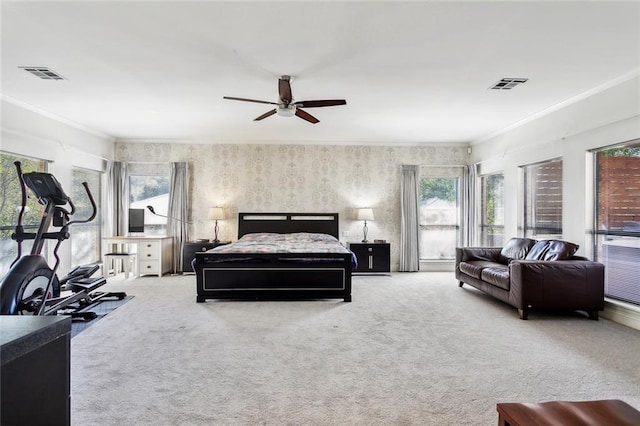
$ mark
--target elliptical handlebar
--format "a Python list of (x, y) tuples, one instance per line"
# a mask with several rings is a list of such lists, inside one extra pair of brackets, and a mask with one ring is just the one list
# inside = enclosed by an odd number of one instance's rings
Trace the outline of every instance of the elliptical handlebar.
[[(23, 174), (21, 165), (21, 161), (15, 161), (14, 164), (16, 168), (19, 182), (21, 190), (21, 207), (18, 215), (18, 219), (14, 235), (24, 235), (24, 229), (22, 225), (24, 213), (25, 213), (27, 201), (27, 195), (26, 186), (23, 180)], [(12, 266), (22, 255), (22, 239), (16, 239), (17, 243), (17, 255), (16, 259), (12, 262)]]
[[(68, 222), (68, 226), (75, 223), (87, 223), (91, 221), (96, 217), (97, 213), (97, 206), (94, 198), (90, 190), (87, 181), (82, 182), (82, 187), (83, 186), (91, 204), (92, 208), (92, 213), (90, 217), (86, 219), (79, 219)], [(75, 207), (70, 198), (69, 203), (72, 207), (72, 211), (75, 212)]]

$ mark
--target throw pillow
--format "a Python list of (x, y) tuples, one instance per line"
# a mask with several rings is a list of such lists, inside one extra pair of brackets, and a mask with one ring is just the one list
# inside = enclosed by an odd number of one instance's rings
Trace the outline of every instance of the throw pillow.
[(542, 260), (548, 248), (549, 240), (541, 240), (536, 242), (526, 256), (524, 260)]
[(552, 261), (561, 260), (568, 260), (578, 251), (579, 245), (564, 241), (556, 240), (549, 240), (548, 248), (543, 259), (544, 260)]
[(568, 260), (575, 254), (579, 247), (579, 245), (564, 241), (558, 240), (540, 240), (530, 250), (525, 259), (530, 260), (554, 261), (561, 260)]
[(501, 255), (510, 261), (515, 259), (520, 260), (525, 258), (532, 247), (536, 244), (536, 240), (531, 239), (527, 238), (520, 238), (514, 237), (509, 240), (505, 245), (501, 251)]

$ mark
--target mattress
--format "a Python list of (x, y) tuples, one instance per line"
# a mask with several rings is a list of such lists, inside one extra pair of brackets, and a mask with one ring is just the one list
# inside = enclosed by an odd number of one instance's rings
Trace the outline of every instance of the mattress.
[(236, 242), (216, 247), (206, 252), (211, 253), (247, 255), (254, 254), (298, 254), (305, 255), (313, 253), (312, 257), (305, 256), (293, 257), (287, 256), (286, 260), (292, 262), (310, 262), (335, 261), (335, 258), (321, 258), (320, 254), (351, 254), (353, 267), (357, 266), (357, 257), (336, 238), (328, 234), (300, 232), (287, 234), (271, 233), (252, 233), (244, 235)]

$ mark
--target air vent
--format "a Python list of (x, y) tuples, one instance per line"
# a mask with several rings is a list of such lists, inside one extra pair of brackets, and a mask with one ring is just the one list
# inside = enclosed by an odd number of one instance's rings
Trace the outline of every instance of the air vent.
[(502, 78), (502, 79), (489, 88), (495, 90), (510, 90), (515, 87), (529, 80), (526, 78)]
[(18, 67), (32, 74), (39, 78), (46, 80), (65, 80), (65, 78), (59, 74), (52, 70), (46, 67)]

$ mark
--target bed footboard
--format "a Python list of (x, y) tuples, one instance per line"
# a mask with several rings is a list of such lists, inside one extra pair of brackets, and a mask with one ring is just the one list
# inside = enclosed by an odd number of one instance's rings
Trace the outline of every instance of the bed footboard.
[(313, 299), (340, 298), (347, 302), (351, 302), (351, 289), (352, 261), (351, 255), (347, 254), (310, 253), (305, 255), (295, 254), (254, 254), (243, 256), (233, 254), (209, 253), (197, 253), (194, 264), (197, 280), (197, 302), (204, 302), (208, 299)]

